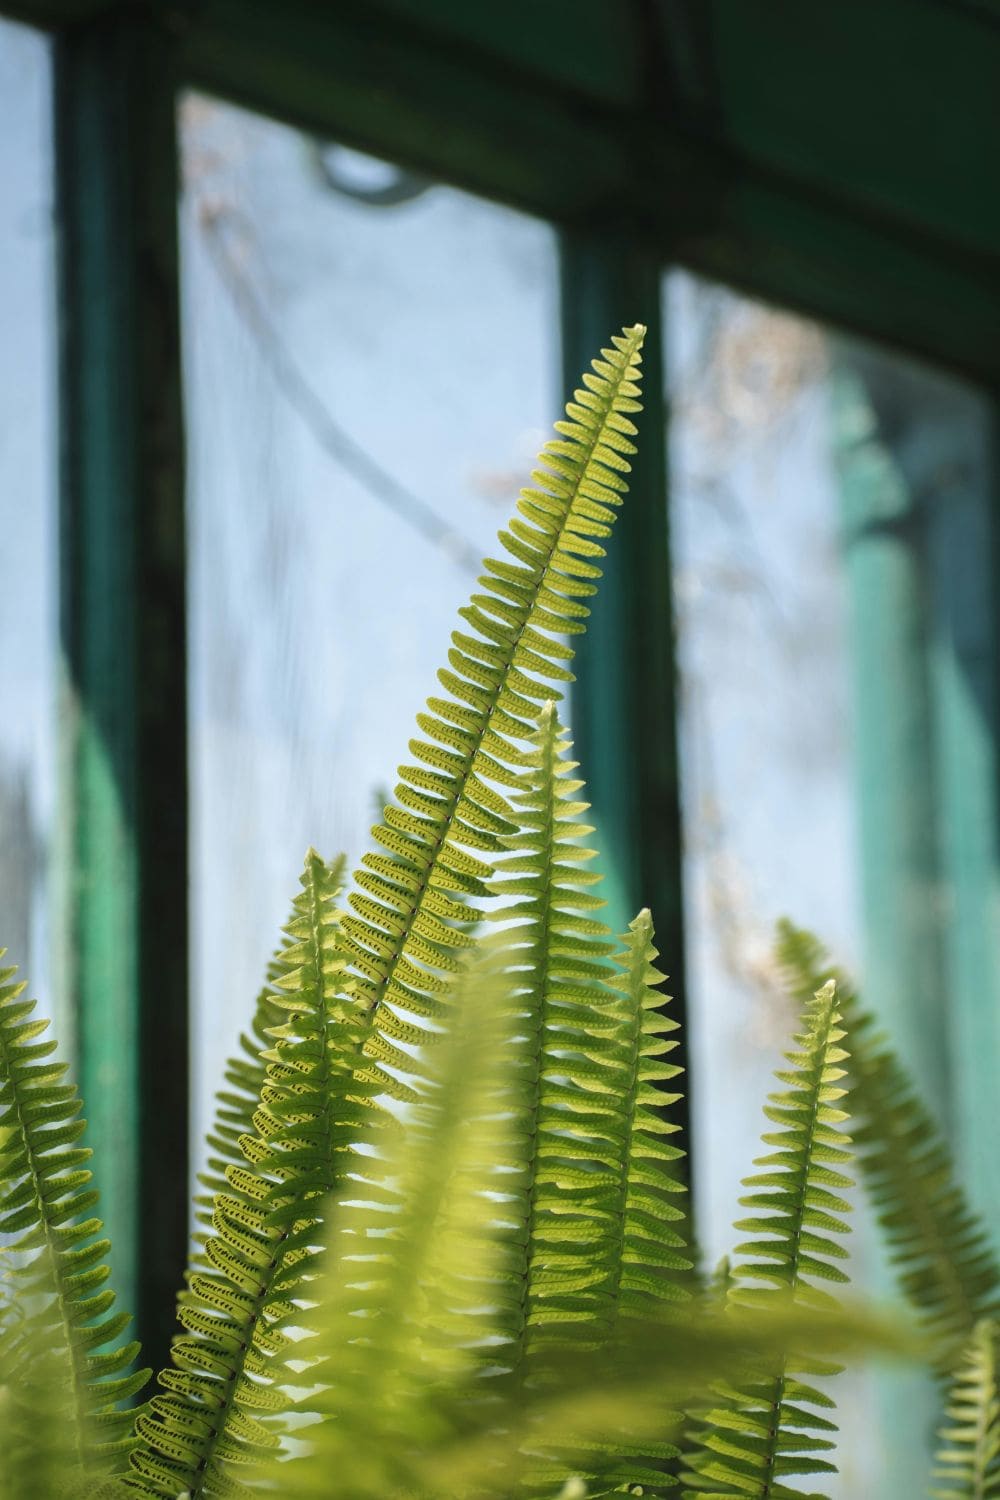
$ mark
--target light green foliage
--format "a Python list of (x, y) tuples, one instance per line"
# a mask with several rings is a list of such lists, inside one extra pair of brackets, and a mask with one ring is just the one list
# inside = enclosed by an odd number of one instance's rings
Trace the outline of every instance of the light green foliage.
[[(314, 1335), (312, 1372), (325, 1386), (314, 1406), (324, 1419), (304, 1434), (315, 1444), (310, 1454), (261, 1468), (260, 1481), (290, 1500), (337, 1495), (342, 1500), (398, 1500), (411, 1495), (552, 1496), (567, 1466), (567, 1454), (581, 1453), (588, 1494), (603, 1493), (620, 1483), (624, 1454), (645, 1455), (667, 1446), (678, 1422), (676, 1408), (708, 1379), (724, 1371), (745, 1372), (792, 1344), (820, 1350), (885, 1340), (885, 1330), (820, 1314), (802, 1323), (786, 1308), (705, 1319), (691, 1305), (649, 1300), (642, 1318), (626, 1318), (604, 1336), (538, 1347), (530, 1381), (511, 1380), (501, 1367), (504, 1346), (494, 1343), (496, 1307), (508, 1282), (506, 1240), (511, 1210), (508, 1175), (525, 1157), (512, 1026), (516, 1027), (502, 953), (470, 964), (457, 979), (450, 1028), (430, 1059), (424, 1097), (402, 1134), (376, 1159), (331, 1214), (327, 1268), (310, 1324)], [(645, 978), (649, 954), (648, 918), (632, 934)], [(633, 1457), (631, 1474), (637, 1482), (641, 1460)]]
[[(650, 1111), (654, 1083), (679, 1072), (657, 1060), (671, 1045), (660, 1040), (675, 1024), (652, 1014), (664, 998), (652, 988), (661, 978), (652, 967), (652, 931), (647, 912), (632, 935), (620, 977), (610, 962), (618, 946), (594, 911), (602, 905), (589, 865), (594, 853), (579, 842), (594, 830), (581, 820), (587, 809), (553, 705), (544, 706), (533, 742), (536, 762), (533, 787), (514, 798), (521, 831), (503, 840), (510, 853), (499, 859), (492, 893), (510, 900), (496, 915), (512, 923), (511, 1000), (515, 1008), (521, 1087), (519, 1106), (529, 1144), (512, 1206), (516, 1250), (510, 1267), (520, 1294), (505, 1307), (500, 1329), (510, 1346), (512, 1363), (529, 1367), (537, 1350), (553, 1343), (599, 1338), (621, 1312), (637, 1308), (640, 1294), (681, 1295), (664, 1272), (689, 1268), (668, 1225), (679, 1215), (668, 1199), (679, 1187), (662, 1166), (681, 1154), (664, 1140), (671, 1127)], [(664, 1107), (672, 1098), (660, 1094), (655, 1102)]]
[(933, 1500), (993, 1500), (1000, 1495), (1000, 1398), (997, 1381), (997, 1327), (985, 1318), (977, 1324), (954, 1378), (945, 1411), (945, 1424), (941, 1430), (933, 1477), (938, 1485), (930, 1491)]
[[(160, 1373), (161, 1391), (136, 1421), (140, 1442), (131, 1456), (134, 1487), (150, 1495), (236, 1496), (246, 1492), (238, 1471), (281, 1443), (270, 1415), (288, 1403), (269, 1381), (270, 1364), (287, 1339), (282, 1324), (295, 1316), (295, 1302), (313, 1269), (322, 1233), (320, 1225), (324, 1196), (337, 1187), (351, 1146), (367, 1134), (379, 1081), (359, 1078), (354, 1065), (367, 1030), (360, 1012), (337, 998), (345, 961), (334, 904), (341, 887), (342, 864), (329, 868), (310, 850), (284, 944), (274, 960), (273, 981), (263, 1005), (282, 1019), (268, 1028), (260, 1095), (252, 1114), (252, 1129), (238, 1139), (243, 1161), (225, 1164), (225, 1187), (214, 1196), (210, 1234), (199, 1246), (177, 1311), (184, 1333), (172, 1346), (172, 1367)], [(229, 1106), (238, 1116), (245, 1091)]]
[[(66, 1064), (54, 1059), (55, 1042), (45, 1036), (49, 1022), (34, 1017), (35, 1001), (28, 1000), (13, 968), (0, 969), (0, 1234), (5, 1239), (8, 1299), (0, 1313), (0, 1381), (5, 1399), (9, 1452), (17, 1446), (18, 1411), (30, 1425), (39, 1410), (42, 1430), (48, 1432), (47, 1461), (60, 1454), (67, 1470), (99, 1474), (120, 1465), (129, 1446), (130, 1415), (115, 1408), (144, 1385), (149, 1372), (128, 1373), (139, 1347), (119, 1339), (131, 1319), (127, 1313), (114, 1311), (106, 1257), (110, 1248), (94, 1211), (98, 1199), (87, 1164), (90, 1153), (80, 1142), (85, 1128), (75, 1087), (66, 1081)], [(42, 1433), (29, 1428), (21, 1437), (35, 1447)]]
[[(236, 1500), (264, 1492), (296, 1500), (407, 1500), (419, 1496), (551, 1499), (565, 1483), (594, 1497), (623, 1488), (657, 1492), (674, 1484), (682, 1410), (700, 1427), (700, 1449), (689, 1459), (689, 1494), (789, 1497), (788, 1474), (829, 1471), (827, 1397), (804, 1382), (840, 1350), (892, 1346), (892, 1330), (836, 1311), (815, 1282), (837, 1280), (846, 1141), (840, 1132), (841, 1028), (831, 989), (808, 1001), (800, 1044), (769, 1111), (778, 1126), (744, 1203), (751, 1211), (733, 1270), (703, 1297), (690, 1297), (685, 1200), (670, 1114), (678, 1072), (649, 911), (616, 940), (602, 921), (582, 787), (554, 706), (588, 612), (633, 452), (643, 329), (617, 336), (587, 374), (500, 540), (509, 560), (490, 560), (467, 608), (413, 751), (340, 911), (344, 861), (328, 866), (310, 850), (298, 895), (240, 1053), (229, 1063), (200, 1181), (193, 1258), (177, 1305), (180, 1331), (154, 1397), (134, 1414), (120, 1409), (146, 1377), (123, 1375), (135, 1348), (111, 1348), (125, 1321), (113, 1313), (75, 1098), (16, 985), (0, 981), (0, 1232), (14, 1236), (0, 1299), (0, 1500), (113, 1500), (109, 1491), (184, 1500)], [(474, 931), (489, 900), (503, 930), (488, 942)]]
[(792, 991), (801, 998), (833, 976), (850, 1029), (853, 1132), (865, 1183), (879, 1218), (903, 1293), (912, 1301), (938, 1346), (936, 1360), (939, 1371), (946, 1374), (980, 1318), (995, 1313), (1000, 1301), (1000, 1267), (987, 1229), (970, 1204), (957, 1176), (950, 1150), (916, 1089), (874, 1021), (862, 1008), (848, 978), (831, 968), (827, 953), (813, 936), (784, 922), (779, 929), (779, 951)]
[[(798, 1048), (786, 1055), (793, 1067), (776, 1075), (786, 1091), (772, 1094), (764, 1114), (780, 1128), (762, 1136), (771, 1150), (754, 1163), (762, 1170), (744, 1180), (750, 1192), (739, 1201), (753, 1213), (734, 1226), (753, 1237), (737, 1246), (729, 1301), (758, 1306), (781, 1288), (797, 1303), (813, 1307), (829, 1307), (831, 1295), (816, 1282), (844, 1282), (847, 1278), (835, 1262), (847, 1253), (833, 1237), (848, 1231), (842, 1216), (850, 1206), (841, 1195), (852, 1183), (843, 1170), (850, 1157), (849, 1142), (840, 1127), (846, 1116), (842, 1106), (845, 1051), (839, 1045), (844, 1036), (832, 981), (806, 1004)], [(746, 1383), (719, 1387), (720, 1405), (697, 1416), (697, 1448), (690, 1454), (687, 1495), (737, 1495), (782, 1500), (805, 1493), (787, 1483), (791, 1477), (836, 1472), (826, 1455), (832, 1450), (833, 1422), (818, 1413), (833, 1406), (830, 1397), (808, 1381), (838, 1369), (822, 1360), (783, 1358)]]

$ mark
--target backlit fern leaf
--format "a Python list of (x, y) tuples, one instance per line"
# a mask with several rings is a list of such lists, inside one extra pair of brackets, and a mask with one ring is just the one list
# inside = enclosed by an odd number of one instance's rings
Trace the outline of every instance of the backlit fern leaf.
[[(230, 1191), (231, 1185), (226, 1174), (231, 1166), (245, 1167), (246, 1163), (240, 1141), (254, 1130), (254, 1115), (259, 1107), (268, 1065), (263, 1054), (272, 1046), (268, 1029), (280, 1023), (283, 1012), (275, 999), (274, 986), (281, 976), (283, 969), (280, 948), (268, 963), (265, 987), (258, 994), (249, 1031), (239, 1036), (239, 1051), (226, 1061), (223, 1077), (227, 1087), (216, 1093), (216, 1113), (206, 1138), (209, 1156), (197, 1179), (206, 1192), (195, 1197), (195, 1218), (211, 1233), (215, 1198), (218, 1193)], [(340, 854), (329, 864), (328, 879), (330, 887), (340, 890), (346, 869), (346, 857)], [(294, 907), (289, 917), (290, 924), (297, 920)], [(203, 1243), (204, 1234), (196, 1242)]]
[(664, 1013), (663, 974), (657, 969), (652, 916), (646, 908), (631, 922), (629, 932), (623, 938), (625, 949), (615, 960), (621, 971), (611, 982), (621, 997), (619, 1004), (625, 1023), (624, 1154), (621, 1161), (620, 1194), (620, 1240), (613, 1259), (615, 1270), (610, 1296), (616, 1317), (648, 1317), (651, 1302), (685, 1300), (689, 1294), (682, 1275), (692, 1269), (682, 1237), (669, 1225), (683, 1222), (687, 1215), (673, 1200), (686, 1195), (686, 1185), (675, 1176), (673, 1164), (685, 1154), (667, 1139), (679, 1129), (663, 1115), (681, 1096), (663, 1091), (683, 1070), (665, 1059), (678, 1043), (669, 1039), (680, 1023)]
[[(755, 1237), (737, 1246), (731, 1298), (739, 1303), (764, 1304), (779, 1289), (789, 1292), (795, 1301), (816, 1308), (828, 1307), (833, 1300), (815, 1281), (845, 1282), (847, 1277), (833, 1262), (847, 1253), (831, 1236), (847, 1232), (841, 1216), (850, 1206), (839, 1194), (852, 1183), (842, 1170), (850, 1155), (848, 1139), (841, 1131), (845, 1051), (839, 1045), (843, 1035), (833, 982), (806, 1003), (798, 1050), (787, 1054), (793, 1069), (776, 1074), (787, 1090), (771, 1095), (764, 1114), (781, 1128), (762, 1137), (773, 1150), (754, 1163), (763, 1170), (744, 1180), (751, 1192), (739, 1201), (754, 1212), (734, 1227)], [(762, 1369), (759, 1378), (734, 1386), (716, 1388), (723, 1402), (711, 1411), (697, 1413), (696, 1450), (688, 1456), (687, 1497), (740, 1495), (757, 1500), (789, 1500), (804, 1493), (788, 1484), (791, 1476), (833, 1473), (836, 1468), (822, 1455), (832, 1449), (833, 1423), (812, 1408), (829, 1409), (833, 1401), (803, 1378), (835, 1373), (836, 1365), (797, 1358)]]
[(46, 1385), (46, 1409), (69, 1469), (91, 1477), (123, 1467), (130, 1444), (131, 1413), (121, 1408), (145, 1384), (150, 1372), (127, 1373), (139, 1345), (117, 1342), (130, 1321), (128, 1313), (116, 1312), (105, 1259), (110, 1247), (93, 1212), (99, 1199), (86, 1164), (91, 1152), (80, 1143), (85, 1129), (77, 1090), (66, 1081), (67, 1064), (55, 1060), (56, 1042), (44, 1037), (49, 1022), (34, 1018), (35, 1002), (23, 998), (25, 985), (16, 981), (16, 969), (0, 969), (0, 1235), (6, 1240), (9, 1304), (3, 1311), (4, 1381), (14, 1392), (26, 1380), (30, 1386)]
[(172, 1366), (158, 1377), (163, 1390), (136, 1421), (140, 1442), (131, 1456), (134, 1488), (162, 1496), (236, 1497), (250, 1493), (239, 1477), (240, 1469), (281, 1444), (268, 1415), (288, 1405), (271, 1380), (276, 1356), (287, 1340), (282, 1328), (311, 1275), (322, 1234), (318, 1221), (326, 1193), (339, 1184), (348, 1146), (366, 1134), (379, 1082), (358, 1080), (354, 1070), (366, 1023), (360, 1012), (338, 999), (345, 962), (333, 903), (340, 889), (341, 867), (328, 868), (310, 851), (284, 944), (277, 956), (269, 1002), (282, 1016), (280, 1024), (270, 1027), (265, 1076), (251, 1131), (241, 1138), (242, 1163), (226, 1166), (226, 1189), (215, 1196), (211, 1233), (198, 1253), (178, 1310), (185, 1333), (173, 1343)]
[[(493, 915), (508, 924), (512, 957), (509, 978), (520, 1095), (517, 1111), (526, 1140), (520, 1180), (511, 1185), (507, 1213), (511, 1228), (508, 1274), (512, 1294), (498, 1300), (498, 1327), (516, 1381), (527, 1381), (555, 1347), (595, 1345), (610, 1335), (622, 1314), (648, 1315), (655, 1301), (683, 1298), (675, 1273), (689, 1268), (672, 1225), (682, 1215), (670, 1200), (681, 1188), (668, 1171), (680, 1152), (666, 1140), (671, 1129), (656, 1110), (672, 1101), (654, 1086), (680, 1071), (661, 1060), (674, 1044), (663, 1039), (677, 1024), (661, 1016), (649, 913), (637, 918), (618, 974), (609, 961), (618, 946), (595, 913), (603, 903), (596, 893), (591, 851), (581, 843), (593, 830), (583, 819), (588, 807), (552, 703), (538, 717), (531, 788), (510, 798), (522, 830), (502, 840), (510, 853), (499, 859), (491, 891), (505, 902)], [(561, 1471), (613, 1486), (622, 1481), (667, 1482), (609, 1436), (604, 1443), (546, 1457), (537, 1483), (551, 1486)], [(647, 1460), (674, 1456), (677, 1450), (665, 1444)], [(620, 1457), (623, 1471), (608, 1475)]]
[(793, 993), (799, 995), (831, 977), (836, 979), (842, 1008), (850, 1028), (853, 1132), (865, 1183), (882, 1226), (901, 1286), (938, 1342), (938, 1370), (947, 1374), (978, 1320), (996, 1311), (1000, 1300), (1000, 1269), (987, 1228), (970, 1204), (958, 1180), (950, 1150), (906, 1072), (869, 1013), (864, 1012), (849, 980), (831, 967), (827, 953), (813, 936), (785, 922), (780, 924), (778, 952)]
[(510, 934), (512, 956), (510, 1001), (517, 1014), (517, 1062), (526, 1144), (521, 1180), (512, 1188), (515, 1255), (512, 1270), (516, 1296), (505, 1305), (498, 1327), (509, 1341), (512, 1365), (529, 1364), (538, 1348), (573, 1337), (598, 1338), (612, 1315), (610, 1291), (618, 1226), (620, 1165), (626, 1146), (620, 1102), (625, 1080), (622, 1020), (610, 984), (611, 933), (593, 914), (604, 903), (593, 891), (599, 876), (587, 867), (594, 856), (579, 841), (593, 830), (580, 820), (589, 805), (576, 799), (583, 782), (570, 779), (576, 763), (566, 759), (567, 741), (551, 703), (542, 710), (533, 740), (532, 786), (511, 799), (522, 831), (506, 837), (491, 892), (509, 903), (494, 914), (515, 924)]
[(935, 1460), (934, 1476), (937, 1486), (930, 1491), (933, 1500), (996, 1500), (1000, 1495), (1000, 1397), (998, 1393), (996, 1325), (985, 1318), (977, 1324), (952, 1383)]
[[(680, 1023), (664, 1014), (663, 975), (657, 968), (651, 912), (642, 910), (621, 940), (626, 947), (615, 959), (619, 972), (608, 982), (618, 996), (612, 1010), (617, 1020), (611, 1093), (604, 1098), (594, 1126), (610, 1143), (608, 1162), (618, 1176), (613, 1199), (594, 1257), (605, 1272), (598, 1326), (605, 1339), (630, 1320), (647, 1321), (661, 1315), (665, 1305), (687, 1302), (690, 1295), (684, 1276), (692, 1269), (677, 1227), (687, 1216), (676, 1204), (687, 1194), (685, 1184), (674, 1175), (674, 1165), (684, 1153), (668, 1139), (678, 1129), (663, 1114), (681, 1096), (663, 1091), (682, 1071), (665, 1058), (678, 1044), (669, 1037)], [(678, 1481), (665, 1466), (680, 1456), (678, 1446), (665, 1440), (647, 1442), (640, 1454), (610, 1427), (602, 1435), (560, 1457), (561, 1470), (585, 1478), (591, 1495), (640, 1484), (647, 1493), (671, 1487)], [(663, 1410), (663, 1431), (677, 1425), (676, 1414)]]
[(480, 589), (461, 613), (469, 630), (453, 632), (449, 666), (438, 674), (446, 697), (433, 697), (417, 720), (426, 738), (410, 742), (417, 764), (401, 766), (395, 801), (373, 833), (382, 850), (364, 856), (344, 927), (357, 994), (377, 1018), (368, 1054), (393, 1067), (400, 1062), (396, 1041), (413, 1030), (406, 1017), (436, 1018), (457, 963), (456, 952), (470, 943), (464, 926), (471, 914), (463, 899), (486, 896), (492, 860), (519, 824), (509, 796), (529, 789), (532, 752), (518, 747), (532, 738), (539, 704), (559, 695), (553, 684), (569, 680), (572, 651), (563, 638), (582, 632), (600, 573), (598, 563), (625, 489), (635, 430), (631, 417), (639, 408), (640, 350), (645, 330), (637, 326), (616, 339), (586, 375), (557, 430), (561, 436), (545, 445), (532, 487), (522, 490), (517, 513), (499, 539), (510, 560), (487, 559)]

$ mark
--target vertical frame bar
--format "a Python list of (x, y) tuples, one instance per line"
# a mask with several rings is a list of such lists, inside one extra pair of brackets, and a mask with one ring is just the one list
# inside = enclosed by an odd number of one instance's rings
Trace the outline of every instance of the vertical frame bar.
[(183, 449), (180, 387), (176, 139), (171, 39), (147, 12), (121, 11), (58, 37), (55, 54), (55, 124), (60, 254), (62, 487), (63, 833), (67, 877), (62, 916), (63, 976), (75, 1020), (75, 1051), (116, 1284), (154, 1363), (165, 1357), (187, 1242), (187, 827)]
[[(661, 264), (626, 236), (572, 232), (561, 240), (561, 287), (564, 385), (572, 392), (590, 359), (622, 326), (642, 322), (648, 329), (643, 353), (645, 410), (640, 420), (640, 451), (597, 595), (585, 645), (577, 661), (571, 708), (575, 740), (592, 803), (608, 903), (606, 921), (619, 933), (644, 905), (652, 910), (659, 946), (682, 1021), (685, 990), (681, 831), (676, 724), (677, 699), (667, 485)], [(686, 1102), (675, 1118), (687, 1128)]]

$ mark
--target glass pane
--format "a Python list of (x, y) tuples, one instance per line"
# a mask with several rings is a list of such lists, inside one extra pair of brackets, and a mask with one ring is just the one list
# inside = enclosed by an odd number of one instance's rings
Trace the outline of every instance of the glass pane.
[(0, 747), (0, 944), (23, 969), (41, 1003), (51, 1008), (48, 880), (56, 779), (55, 710), (57, 644), (55, 358), (50, 49), (42, 34), (0, 19), (0, 321), (0, 530), (6, 551), (0, 597), (0, 698), (3, 708)]
[(730, 1244), (737, 1183), (747, 1168), (722, 1142), (755, 1140), (776, 1052), (786, 1041), (789, 1017), (771, 960), (775, 921), (784, 914), (822, 934), (845, 966), (855, 966), (859, 954), (847, 583), (841, 563), (839, 507), (826, 376), (829, 351), (819, 328), (678, 272), (667, 280), (672, 514), (683, 712), (682, 735), (692, 1043), (697, 1071), (698, 1219), (707, 1252), (721, 1255)]
[(555, 238), (546, 226), (453, 190), (412, 180), (390, 167), (204, 98), (184, 102), (183, 288), (190, 461), (189, 499), (195, 1155), (223, 1060), (245, 1020), (292, 895), (307, 845), (359, 858), (385, 788), (392, 788), (417, 709), (433, 687), (455, 617), (552, 417), (558, 372)]
[[(695, 1183), (699, 1236), (709, 1262), (731, 1249), (739, 1192), (763, 1125), (760, 1109), (793, 1021), (773, 956), (775, 921), (784, 914), (820, 935), (885, 1024), (955, 1148), (973, 1197), (987, 1213), (997, 1203), (990, 1100), (1000, 1043), (996, 1016), (996, 704), (989, 409), (981, 395), (952, 380), (678, 272), (667, 279), (673, 549), (677, 599)], [(924, 1491), (936, 1403), (916, 1375), (880, 1380), (865, 1372), (835, 1385), (842, 1431), (834, 1495), (878, 1494), (892, 1500)], [(886, 1293), (891, 1279), (861, 1195), (849, 1269), (857, 1287)]]

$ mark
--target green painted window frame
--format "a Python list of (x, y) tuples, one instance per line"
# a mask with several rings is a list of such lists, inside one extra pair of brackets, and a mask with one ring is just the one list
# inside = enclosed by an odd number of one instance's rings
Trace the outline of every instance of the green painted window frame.
[[(54, 39), (61, 366), (61, 573), (63, 661), (62, 945), (79, 1075), (87, 1101), (119, 1283), (154, 1362), (164, 1354), (187, 1237), (187, 774), (183, 436), (178, 283), (176, 97), (193, 86), (326, 137), (341, 140), (553, 222), (562, 234), (562, 334), (567, 382), (610, 328), (639, 317), (648, 324), (650, 389), (662, 364), (661, 275), (674, 263), (956, 369), (994, 390), (1000, 380), (1000, 283), (983, 257), (745, 160), (736, 165), (662, 94), (661, 66), (684, 73), (690, 99), (702, 96), (707, 64), (692, 5), (568, 0), (505, 12), (443, 0), (360, 0), (339, 6), (265, 0), (0, 0), (0, 13), (50, 30)], [(574, 718), (608, 852), (612, 916), (619, 926), (641, 900), (651, 903), (679, 997), (684, 994), (680, 827), (665, 434), (648, 423), (641, 469), (581, 664)], [(938, 670), (934, 722), (949, 765), (929, 810), (919, 743), (899, 743), (871, 772), (915, 789), (899, 819), (935, 816), (959, 830), (949, 857), (963, 879), (964, 918), (948, 959), (962, 1014), (975, 1017), (977, 962), (997, 986), (1000, 963), (976, 935), (996, 874), (974, 831), (997, 813), (992, 782), (996, 749), (962, 721), (962, 706)], [(987, 1117), (995, 1070), (970, 1019), (956, 1064), (975, 1077), (962, 1129)], [(865, 852), (873, 885), (899, 874), (902, 844), (872, 814)], [(912, 924), (891, 921), (872, 937), (884, 967), (913, 974)], [(899, 563), (883, 555), (857, 562), (873, 598)], [(849, 453), (843, 466), (846, 502), (856, 504), (867, 480)], [(910, 708), (929, 683), (923, 658), (900, 689)], [(931, 1056), (945, 1022), (924, 1003)], [(887, 628), (885, 611), (865, 625), (873, 641)], [(993, 547), (992, 496), (979, 505)], [(964, 608), (943, 582), (947, 609)], [(878, 689), (859, 681), (860, 703)]]

